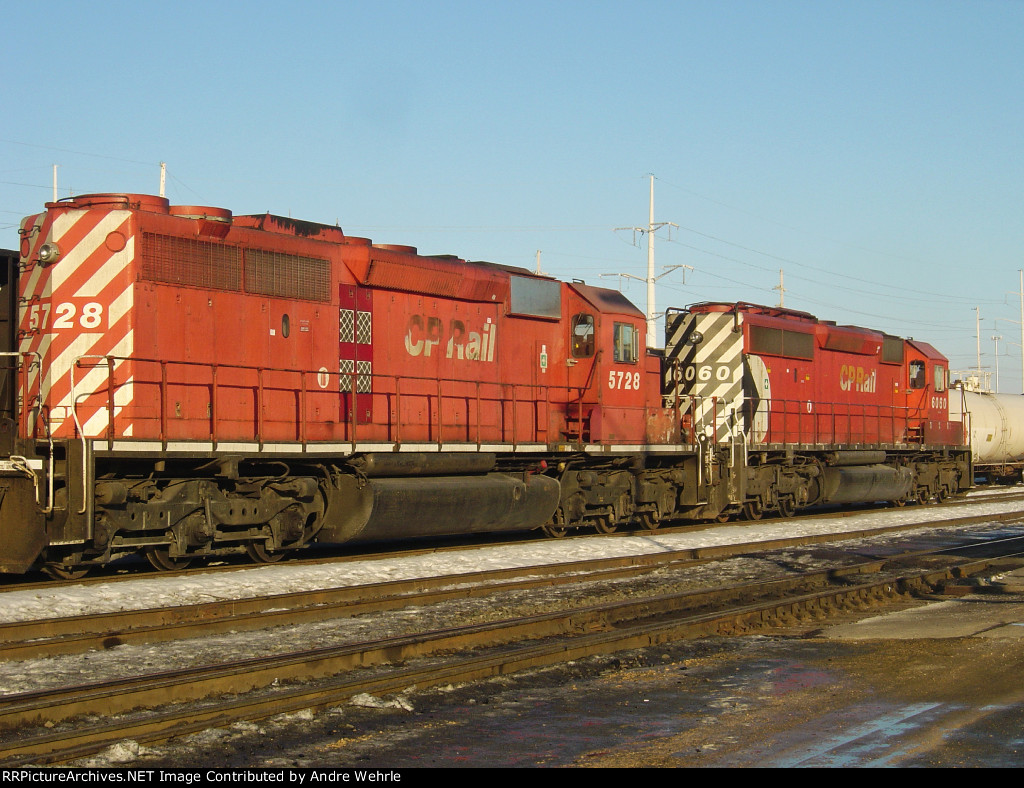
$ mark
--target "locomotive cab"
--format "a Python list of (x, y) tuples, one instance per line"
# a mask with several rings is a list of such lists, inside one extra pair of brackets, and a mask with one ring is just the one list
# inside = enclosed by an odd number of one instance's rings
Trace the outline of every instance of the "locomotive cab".
[(570, 355), (567, 359), (569, 395), (566, 417), (566, 436), (586, 443), (608, 441), (636, 442), (635, 436), (644, 434), (646, 393), (649, 388), (646, 371), (645, 322), (643, 314), (619, 292), (575, 282), (569, 288), (567, 311), (572, 316), (568, 323)]
[(947, 360), (930, 344), (907, 339), (903, 387), (900, 398), (907, 412), (908, 431), (907, 442), (940, 443), (956, 442), (962, 439), (960, 423), (950, 421)]

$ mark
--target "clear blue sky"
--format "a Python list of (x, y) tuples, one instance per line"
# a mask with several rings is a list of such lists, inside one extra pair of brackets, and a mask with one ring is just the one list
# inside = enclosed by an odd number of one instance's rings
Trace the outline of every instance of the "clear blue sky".
[[(60, 195), (105, 191), (157, 193), (160, 160), (168, 164), (171, 203), (220, 206), (238, 213), (271, 212), (340, 225), (348, 234), (532, 269), (540, 249), (544, 271), (616, 287), (603, 273), (646, 275), (646, 246), (614, 228), (647, 224), (649, 173), (655, 175), (655, 219), (680, 225), (656, 236), (656, 264), (693, 266), (660, 280), (659, 308), (710, 299), (778, 303), (779, 268), (785, 269), (785, 306), (930, 342), (950, 357), (954, 370), (976, 366), (975, 307), (981, 307), (983, 366), (994, 368), (997, 333), (1002, 391), (1021, 391), (1018, 274), (1024, 259), (1024, 3), (1008, 0), (565, 2), (186, 2), (7, 4), (0, 88), (7, 121), (0, 135), (0, 246), (16, 249), (18, 220), (50, 199), (52, 165), (57, 163)], [(644, 285), (626, 282), (623, 291), (643, 308)]]

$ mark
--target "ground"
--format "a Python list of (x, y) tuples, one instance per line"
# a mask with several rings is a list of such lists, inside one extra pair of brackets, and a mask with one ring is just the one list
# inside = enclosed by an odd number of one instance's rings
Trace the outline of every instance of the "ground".
[[(868, 624), (858, 625), (867, 639), (852, 639), (849, 629), (794, 630), (733, 638), (708, 638), (569, 664), (540, 672), (383, 699), (364, 698), (346, 707), (216, 731), (140, 753), (133, 765), (196, 766), (307, 766), (364, 768), (580, 766), (584, 767), (859, 766), (1024, 766), (1024, 692), (1019, 679), (1024, 659), (1024, 639), (1008, 625), (1008, 636), (915, 637), (915, 627), (931, 627), (926, 610), (943, 610), (941, 605), (869, 619), (889, 624), (892, 615), (906, 619), (905, 638), (873, 638)], [(1012, 603), (1008, 598), (983, 599), (986, 608)]]

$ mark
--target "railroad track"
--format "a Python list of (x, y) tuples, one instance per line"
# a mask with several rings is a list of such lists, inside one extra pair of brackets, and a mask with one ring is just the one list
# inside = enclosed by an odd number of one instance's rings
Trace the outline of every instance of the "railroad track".
[[(967, 548), (959, 547), (955, 556), (941, 550), (922, 550), (831, 566), (776, 579), (604, 602), (539, 614), (509, 617), (469, 626), (442, 627), (428, 632), (162, 672), (136, 677), (8, 696), (0, 700), (0, 764), (5, 766), (66, 760), (87, 755), (125, 738), (147, 743), (241, 720), (336, 705), (362, 692), (378, 695), (452, 682), (460, 682), (597, 655), (654, 645), (678, 638), (741, 632), (827, 618), (832, 612), (881, 605), (919, 593), (930, 592), (974, 574), (1020, 566), (1023, 536), (974, 546), (992, 553), (981, 558), (965, 556)], [(117, 716), (109, 721), (75, 725), (75, 720), (85, 715)], [(626, 569), (603, 566), (593, 571), (622, 572)], [(650, 572), (649, 565), (633, 567), (631, 571)], [(578, 582), (594, 579), (589, 572), (576, 578)], [(712, 556), (683, 558), (677, 560), (706, 560)]]
[[(0, 595), (8, 591), (65, 587), (71, 582), (77, 586), (129, 581), (144, 576), (169, 577), (189, 577), (199, 574), (226, 573), (259, 567), (240, 554), (189, 568), (159, 572), (142, 559), (134, 563), (130, 559), (98, 569), (94, 573), (75, 580), (54, 580), (40, 573), (27, 580), (10, 576), (0, 576)], [(310, 566), (376, 559), (422, 555), (480, 548), (479, 538), (472, 538), (468, 543), (458, 539), (446, 540), (445, 544), (417, 545), (397, 550), (390, 547), (355, 554), (350, 547), (335, 551), (326, 546), (326, 555), (321, 550), (299, 551), (287, 558), (290, 565)], [(592, 536), (599, 538), (619, 538), (640, 535), (669, 534), (721, 527), (726, 524), (718, 522), (663, 524), (653, 532), (639, 528), (625, 528), (608, 534), (596, 534), (583, 529), (569, 535)], [(989, 502), (1024, 502), (1024, 489), (1007, 488), (993, 493), (980, 488), (966, 497), (960, 497), (942, 502), (938, 507), (929, 504), (927, 510), (949, 507), (953, 508)], [(511, 540), (502, 540), (499, 534), (487, 544), (520, 544), (531, 541), (554, 542), (550, 537), (542, 535), (532, 536), (520, 533)], [(800, 521), (837, 517), (837, 510), (803, 510), (796, 515)], [(765, 516), (760, 522), (768, 524), (790, 518)], [(737, 526), (750, 525), (750, 520), (731, 520)], [(842, 509), (839, 516), (850, 514), (850, 510)], [(854, 514), (871, 509), (851, 510)]]
[[(177, 606), (0, 623), (0, 660), (21, 660), (175, 640), (357, 616), (415, 605), (421, 606), (512, 591), (631, 577), (669, 567), (680, 567), (759, 552), (884, 535), (922, 527), (917, 523), (905, 523), (832, 534), (816, 534), (776, 539), (526, 567), (462, 573), (452, 575), (286, 593)], [(962, 526), (996, 520), (1011, 522), (1024, 518), (1019, 512), (996, 515), (981, 515), (949, 519), (942, 524)]]

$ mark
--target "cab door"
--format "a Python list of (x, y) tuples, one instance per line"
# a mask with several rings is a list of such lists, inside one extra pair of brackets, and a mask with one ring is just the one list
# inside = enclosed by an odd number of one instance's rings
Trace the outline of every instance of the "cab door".
[(930, 405), (929, 366), (928, 359), (908, 343), (905, 372), (905, 441), (917, 444), (923, 440), (923, 429)]
[(602, 337), (604, 344), (597, 365), (595, 386), (599, 389), (600, 417), (599, 429), (594, 427), (595, 441), (635, 443), (645, 434), (645, 389), (646, 378), (644, 363), (645, 351), (644, 336), (646, 329), (645, 321), (626, 315), (604, 314)]
[(646, 323), (643, 313), (617, 291), (574, 282), (570, 287), (565, 311), (567, 315), (569, 384), (566, 413), (566, 435), (581, 442), (617, 442), (633, 444), (643, 442), (645, 434), (646, 376), (644, 336)]
[(600, 325), (598, 313), (583, 302), (578, 300), (569, 320), (569, 336), (566, 345), (569, 351), (566, 363), (568, 368), (567, 383), (568, 387), (565, 431), (566, 437), (585, 443), (591, 441), (591, 426), (595, 412), (599, 408), (598, 391), (594, 385), (597, 375), (599, 355), (597, 338)]

